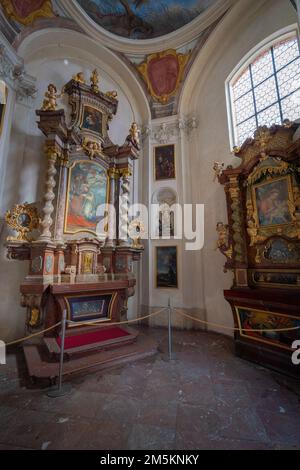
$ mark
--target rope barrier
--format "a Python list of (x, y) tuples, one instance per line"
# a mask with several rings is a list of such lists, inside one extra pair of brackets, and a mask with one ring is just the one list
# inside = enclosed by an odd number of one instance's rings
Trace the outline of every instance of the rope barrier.
[[(166, 308), (165, 306), (164, 308), (145, 316), (130, 320), (119, 322), (106, 323), (96, 322), (82, 322), (80, 323), (69, 320), (66, 322), (74, 324), (77, 326), (85, 326), (83, 325), (92, 326), (112, 326), (126, 324), (140, 321), (153, 316), (157, 315), (167, 309)], [(32, 338), (33, 337), (38, 336), (55, 328), (61, 324), (61, 322), (59, 322), (54, 325), (48, 328), (32, 334), (30, 335), (8, 343), (6, 343), (6, 346), (10, 346), (27, 340)]]
[(217, 327), (223, 329), (234, 331), (261, 332), (280, 332), (291, 331), (300, 329), (300, 326), (283, 328), (275, 329), (259, 329), (232, 327), (226, 326), (221, 324), (210, 322), (204, 320), (198, 319), (186, 313), (179, 309), (174, 307), (173, 309), (178, 313), (183, 316), (197, 322), (208, 325)]
[[(216, 327), (221, 329), (233, 331), (260, 332), (283, 332), (292, 331), (300, 329), (300, 326), (273, 329), (264, 328), (266, 329), (251, 329), (247, 328), (231, 327), (217, 323), (207, 321), (196, 318), (184, 312), (180, 309), (173, 307), (173, 310), (180, 315), (187, 318), (199, 323), (207, 325)], [(133, 319), (120, 322), (109, 322), (111, 323), (103, 322), (76, 322), (69, 320), (66, 322), (78, 326), (113, 326), (133, 323), (138, 322), (157, 315), (163, 312), (169, 308), (165, 307), (148, 315), (147, 315)], [(59, 322), (54, 325), (48, 328), (11, 342), (7, 343), (6, 342), (6, 346), (17, 344), (32, 338), (38, 336), (55, 328), (61, 324), (61, 322)]]
[(59, 322), (55, 324), (48, 328), (32, 334), (26, 337), (21, 338), (17, 340), (11, 341), (13, 342), (6, 343), (6, 346), (10, 346), (14, 344), (16, 344), (29, 339), (51, 330), (55, 328), (61, 324), (61, 322)]
[(80, 322), (82, 323), (71, 321), (73, 320), (67, 320), (67, 322), (77, 326), (85, 326), (83, 325), (92, 326), (112, 326), (125, 324), (137, 322), (151, 317), (157, 315), (167, 309), (165, 306), (164, 308), (145, 316), (136, 318), (136, 319), (127, 320), (127, 321), (107, 323), (102, 321), (103, 322)]

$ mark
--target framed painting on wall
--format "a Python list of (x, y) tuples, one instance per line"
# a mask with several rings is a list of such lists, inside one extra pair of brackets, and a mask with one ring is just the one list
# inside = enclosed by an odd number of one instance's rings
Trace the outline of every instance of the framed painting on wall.
[(157, 288), (178, 288), (178, 279), (177, 246), (163, 246), (161, 247), (156, 247), (156, 254), (155, 259), (156, 263), (155, 276), (155, 283)]
[(286, 224), (291, 223), (293, 219), (293, 206), (294, 208), (292, 193), (291, 181), (289, 176), (283, 177), (264, 182), (253, 186), (253, 199), (259, 227)]
[(163, 180), (174, 179), (176, 178), (175, 163), (175, 144), (168, 144), (166, 145), (162, 145), (154, 147), (154, 175), (156, 181)]
[(81, 129), (91, 131), (96, 133), (102, 135), (103, 131), (103, 117), (101, 112), (97, 109), (90, 106), (83, 106)]
[(107, 171), (99, 163), (83, 160), (78, 160), (69, 168), (69, 174), (67, 190), (67, 196), (65, 216), (65, 233), (90, 232), (96, 235), (102, 232), (96, 227), (104, 218), (108, 192), (108, 182)]

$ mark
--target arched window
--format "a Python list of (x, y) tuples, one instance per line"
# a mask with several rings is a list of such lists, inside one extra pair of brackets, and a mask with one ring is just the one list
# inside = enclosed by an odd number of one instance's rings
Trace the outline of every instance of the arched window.
[(231, 119), (231, 144), (240, 146), (246, 138), (252, 136), (256, 128), (263, 125), (281, 124), (286, 119), (293, 121), (300, 118), (300, 67), (299, 44), (296, 32), (283, 36), (263, 47), (250, 58), (228, 81), (229, 100)]

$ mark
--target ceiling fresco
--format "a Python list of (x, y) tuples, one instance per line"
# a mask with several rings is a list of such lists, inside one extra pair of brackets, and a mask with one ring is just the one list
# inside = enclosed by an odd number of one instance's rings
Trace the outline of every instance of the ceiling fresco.
[(165, 35), (174, 31), (185, 25), (202, 13), (216, 2), (216, 0), (78, 0), (79, 4), (86, 13), (100, 26), (112, 33), (116, 35), (132, 39), (149, 39)]

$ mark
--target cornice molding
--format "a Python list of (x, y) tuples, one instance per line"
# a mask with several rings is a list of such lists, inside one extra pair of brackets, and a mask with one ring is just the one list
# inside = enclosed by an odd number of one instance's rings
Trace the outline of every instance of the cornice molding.
[(197, 117), (193, 115), (188, 116), (173, 116), (169, 119), (163, 120), (157, 120), (160, 122), (151, 121), (151, 123), (147, 125), (142, 128), (142, 138), (144, 142), (148, 137), (152, 143), (166, 144), (175, 140), (177, 140), (183, 135), (189, 138), (193, 132), (198, 128), (199, 122)]
[(26, 73), (23, 60), (18, 56), (3, 34), (0, 31), (0, 78), (4, 80), (8, 86), (16, 92), (17, 100), (20, 102), (26, 101), (30, 97), (34, 97), (36, 90), (36, 79)]
[(76, 21), (84, 31), (96, 40), (99, 41), (107, 47), (126, 54), (139, 54), (143, 55), (161, 51), (170, 48), (177, 49), (197, 38), (202, 32), (228, 10), (238, 0), (219, 0), (191, 22), (179, 29), (166, 35), (151, 39), (143, 40), (138, 40), (128, 39), (111, 33), (95, 23), (80, 6), (75, 0), (57, 0), (58, 4), (63, 3), (63, 7), (67, 14)]

